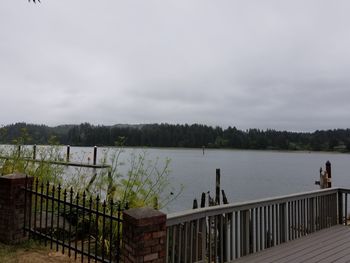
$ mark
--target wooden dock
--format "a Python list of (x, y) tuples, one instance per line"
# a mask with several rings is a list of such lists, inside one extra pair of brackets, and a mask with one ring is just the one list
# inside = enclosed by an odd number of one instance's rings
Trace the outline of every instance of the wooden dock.
[(350, 226), (337, 225), (332, 227), (310, 234), (299, 239), (288, 242), (275, 247), (264, 250), (254, 254), (248, 255), (234, 261), (236, 263), (250, 263), (257, 262), (261, 263), (274, 262), (280, 263), (289, 262), (304, 262), (308, 263), (323, 262), (350, 262)]
[(69, 166), (78, 167), (93, 168), (98, 169), (102, 169), (111, 168), (111, 166), (106, 164), (93, 164), (78, 162), (71, 162), (61, 161), (45, 160), (26, 158), (17, 158), (5, 156), (0, 156), (0, 159), (11, 160), (21, 160), (29, 162), (40, 163), (46, 163), (56, 165)]
[(328, 188), (319, 190), (283, 196), (202, 208), (175, 213), (167, 215), (167, 263), (186, 262), (216, 262), (220, 263), (245, 262), (350, 262), (350, 227), (348, 227), (348, 198), (350, 194), (350, 189), (338, 188)]

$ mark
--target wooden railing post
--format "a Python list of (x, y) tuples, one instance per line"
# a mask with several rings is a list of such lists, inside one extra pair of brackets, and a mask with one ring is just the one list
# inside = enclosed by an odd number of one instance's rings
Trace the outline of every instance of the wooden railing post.
[(249, 210), (245, 210), (244, 212), (243, 210), (244, 220), (244, 232), (245, 239), (244, 237), (245, 245), (244, 243), (245, 249), (244, 253), (246, 254), (246, 255), (250, 253), (250, 232), (251, 234), (250, 227), (250, 212)]
[(288, 229), (288, 214), (287, 203), (281, 203), (280, 206), (280, 224), (281, 242), (286, 242), (289, 240)]
[(338, 218), (339, 222), (337, 223), (342, 224), (344, 223), (343, 218), (343, 195), (341, 191), (338, 191), (338, 216), (339, 214)]

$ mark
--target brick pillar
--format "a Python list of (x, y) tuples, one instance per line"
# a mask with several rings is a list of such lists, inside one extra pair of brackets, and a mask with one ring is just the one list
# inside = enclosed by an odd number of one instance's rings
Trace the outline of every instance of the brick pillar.
[(123, 215), (123, 234), (122, 257), (124, 263), (132, 263), (147, 262), (158, 263), (165, 262), (166, 254), (166, 215), (158, 211), (151, 208), (146, 207), (144, 208), (136, 208), (125, 211)]
[[(25, 240), (26, 238), (23, 231), (24, 222), (25, 202), (25, 194), (22, 188), (25, 187), (26, 176), (23, 174), (12, 174), (4, 176), (0, 176), (0, 241), (7, 244), (11, 244), (18, 243)], [(33, 177), (29, 177), (27, 183), (29, 185), (31, 185), (33, 181)], [(30, 210), (30, 206), (29, 199), (27, 202), (27, 216)], [(27, 200), (30, 196), (27, 195)]]

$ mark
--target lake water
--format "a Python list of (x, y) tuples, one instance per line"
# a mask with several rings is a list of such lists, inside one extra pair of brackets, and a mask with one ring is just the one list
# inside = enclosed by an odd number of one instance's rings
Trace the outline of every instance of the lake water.
[[(179, 211), (192, 208), (193, 199), (197, 198), (200, 202), (201, 193), (210, 191), (211, 196), (215, 196), (215, 168), (221, 168), (221, 185), (225, 192), (229, 202), (245, 201), (294, 193), (299, 192), (320, 189), (314, 184), (315, 180), (319, 180), (319, 168), (324, 166), (328, 159), (332, 164), (332, 181), (334, 186), (350, 187), (350, 155), (337, 153), (260, 151), (207, 149), (203, 156), (202, 149), (190, 149), (148, 148), (146, 150), (150, 159), (155, 159), (159, 157), (161, 161), (167, 158), (171, 159), (170, 167), (171, 171), (170, 178), (172, 185), (176, 187), (182, 184), (184, 188), (182, 194), (163, 211), (170, 212)], [(91, 156), (92, 148), (82, 148), (76, 147), (71, 150), (77, 154), (82, 151)], [(140, 148), (126, 148), (123, 158), (128, 158), (130, 152), (140, 151)]]
[[(170, 181), (173, 186), (179, 188), (182, 183), (184, 187), (182, 194), (167, 207), (163, 211), (168, 212), (179, 211), (192, 208), (193, 199), (197, 198), (200, 202), (201, 193), (210, 191), (212, 198), (215, 194), (215, 168), (221, 168), (221, 185), (225, 192), (229, 202), (245, 201), (319, 189), (319, 186), (314, 184), (315, 180), (319, 180), (319, 168), (324, 166), (328, 159), (332, 164), (332, 178), (333, 186), (338, 186), (350, 188), (350, 155), (337, 153), (260, 151), (207, 149), (203, 156), (202, 149), (160, 148), (125, 148), (122, 158), (126, 164), (120, 169), (126, 171), (130, 153), (146, 150), (150, 160), (160, 159), (159, 164), (163, 163), (166, 158), (171, 159), (170, 168)], [(88, 157), (92, 163), (93, 147), (71, 147), (72, 161), (87, 162)], [(106, 148), (98, 148), (99, 158)], [(61, 152), (65, 152), (64, 147)]]

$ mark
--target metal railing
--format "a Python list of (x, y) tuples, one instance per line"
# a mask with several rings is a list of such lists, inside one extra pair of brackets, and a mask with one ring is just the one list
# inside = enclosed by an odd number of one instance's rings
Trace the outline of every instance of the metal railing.
[(25, 210), (29, 202), (30, 211), (24, 211), (24, 234), (29, 233), (29, 238), (37, 238), (44, 241), (52, 249), (66, 253), (71, 257), (78, 258), (78, 256), (82, 263), (85, 259), (88, 262), (119, 262), (120, 258), (121, 237), (122, 223), (122, 213), (123, 209), (119, 203), (101, 201), (98, 197), (94, 199), (86, 196), (85, 192), (81, 194), (75, 192), (71, 189), (67, 191), (59, 186), (57, 187), (48, 183), (39, 182), (36, 178), (34, 184), (29, 187), (27, 183), (23, 190), (25, 193)]
[(202, 208), (171, 214), (167, 216), (167, 262), (230, 262), (245, 255), (251, 254), (309, 234), (316, 231), (338, 224), (347, 224), (347, 202), (349, 189), (335, 188), (319, 190), (273, 198), (262, 199), (253, 201)]

